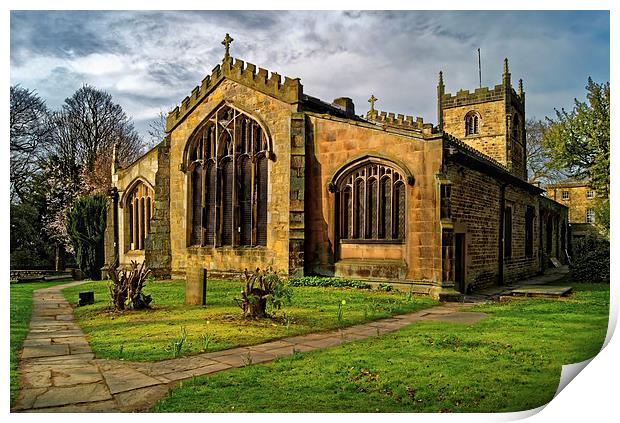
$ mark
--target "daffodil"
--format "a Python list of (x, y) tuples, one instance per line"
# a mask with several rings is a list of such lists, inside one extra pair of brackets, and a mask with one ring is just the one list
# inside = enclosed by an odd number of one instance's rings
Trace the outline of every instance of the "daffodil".
[(341, 303), (343, 305), (347, 304), (346, 303), (346, 300), (342, 300)]

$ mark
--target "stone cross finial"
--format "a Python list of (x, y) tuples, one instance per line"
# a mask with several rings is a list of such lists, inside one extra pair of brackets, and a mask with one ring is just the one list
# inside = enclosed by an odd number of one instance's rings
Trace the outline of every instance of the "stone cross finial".
[(375, 103), (378, 99), (373, 94), (368, 101), (369, 102), (371, 106), (370, 111), (375, 111), (374, 105)]
[(224, 39), (221, 44), (225, 46), (225, 53), (224, 57), (225, 59), (231, 56), (229, 54), (229, 49), (230, 45), (234, 40), (232, 37), (231, 38), (227, 32), (226, 35)]

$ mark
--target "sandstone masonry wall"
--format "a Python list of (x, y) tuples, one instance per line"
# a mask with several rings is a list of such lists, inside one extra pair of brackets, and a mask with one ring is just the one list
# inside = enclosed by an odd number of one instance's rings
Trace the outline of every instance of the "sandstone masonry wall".
[[(441, 234), (439, 230), (439, 214), (437, 204), (438, 191), (435, 176), (441, 165), (442, 147), (441, 138), (424, 139), (421, 132), (417, 137), (396, 132), (389, 132), (375, 125), (308, 113), (306, 125), (306, 195), (312, 201), (306, 201), (306, 248), (305, 252), (306, 272), (330, 275), (337, 274), (374, 279), (399, 279), (437, 285), (441, 283)], [(328, 185), (336, 171), (349, 161), (364, 155), (375, 156), (402, 163), (410, 170), (414, 179), (413, 185), (406, 184), (406, 228), (403, 260), (366, 260), (362, 263), (354, 260), (342, 260), (338, 262), (334, 254), (338, 240), (335, 231), (335, 193), (329, 192)], [(381, 249), (381, 244), (376, 244), (375, 249)]]
[[(450, 204), (455, 233), (465, 233), (466, 250), (465, 265), (465, 282), (468, 287), (476, 289), (499, 284), (499, 279), (501, 211), (501, 181), (480, 171), (448, 162), (445, 173), (452, 184)], [(538, 217), (538, 196), (516, 187), (508, 185), (505, 190), (505, 205), (511, 207), (513, 216), (512, 239), (512, 257), (504, 257), (504, 283), (509, 283), (516, 280), (534, 275), (539, 269), (538, 253), (539, 247), (539, 229), (538, 218), (534, 218), (534, 250), (531, 258), (525, 256), (525, 210), (528, 205), (534, 207)]]
[[(158, 159), (159, 148), (155, 147), (128, 167), (119, 170), (116, 175), (113, 175), (113, 184), (118, 189), (119, 201), (118, 215), (119, 233), (119, 261), (121, 266), (128, 266), (132, 260), (140, 263), (145, 260), (145, 250), (129, 250), (128, 241), (129, 210), (126, 206), (126, 195), (130, 189), (134, 187), (135, 182), (139, 180), (145, 182), (149, 187), (154, 187), (159, 164)], [(154, 199), (156, 207), (154, 212), (157, 213), (157, 196), (156, 194)], [(149, 234), (145, 234), (145, 241), (148, 242)]]
[[(277, 272), (288, 273), (289, 267), (289, 224), (291, 164), (291, 138), (290, 134), (291, 116), (294, 106), (247, 87), (239, 83), (224, 78), (200, 103), (196, 104), (181, 122), (177, 123), (170, 135), (171, 142), (170, 153), (170, 206), (171, 264), (173, 274), (183, 278), (188, 267), (203, 267), (208, 269), (210, 276), (236, 276), (242, 273), (244, 269), (264, 268), (271, 265)], [(270, 160), (268, 166), (268, 227), (266, 247), (188, 247), (189, 228), (187, 224), (188, 210), (188, 175), (178, 167), (183, 163), (184, 149), (195, 129), (224, 101), (229, 103), (252, 116), (266, 127), (272, 144), (275, 161)]]

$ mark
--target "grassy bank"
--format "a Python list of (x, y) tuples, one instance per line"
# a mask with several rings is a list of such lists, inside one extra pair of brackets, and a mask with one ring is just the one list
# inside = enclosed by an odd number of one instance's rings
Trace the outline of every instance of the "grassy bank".
[[(207, 307), (189, 306), (184, 304), (185, 281), (160, 281), (147, 284), (145, 292), (153, 297), (152, 309), (143, 311), (127, 311), (123, 313), (115, 313), (110, 310), (107, 282), (99, 281), (63, 290), (64, 294), (70, 303), (76, 304), (79, 291), (94, 290), (96, 301), (94, 305), (76, 308), (75, 313), (79, 323), (87, 335), (97, 357), (143, 361), (155, 361), (173, 357), (170, 344), (181, 339), (182, 330), (186, 331), (187, 337), (183, 345), (183, 356), (204, 351), (215, 351), (239, 346), (256, 344), (284, 337), (327, 330), (417, 310), (437, 304), (435, 300), (425, 297), (408, 296), (402, 293), (372, 290), (316, 287), (293, 287), (292, 303), (276, 313), (275, 318), (258, 321), (249, 321), (241, 317), (241, 311), (232, 299), (238, 296), (242, 286), (242, 282), (222, 281), (208, 281)], [(338, 307), (342, 300), (346, 300), (340, 321), (338, 317)]]
[(325, 350), (299, 354), (267, 364), (244, 367), (184, 382), (154, 407), (154, 411), (165, 412), (483, 412), (515, 411), (535, 408), (550, 401), (558, 386), (562, 365), (582, 361), (596, 355), (600, 349), (607, 330), (609, 299), (609, 285), (573, 284), (576, 292), (569, 299), (556, 300), (528, 299), (478, 306), (473, 311), (489, 313), (488, 317), (471, 326), (444, 322), (421, 321), (394, 333)]

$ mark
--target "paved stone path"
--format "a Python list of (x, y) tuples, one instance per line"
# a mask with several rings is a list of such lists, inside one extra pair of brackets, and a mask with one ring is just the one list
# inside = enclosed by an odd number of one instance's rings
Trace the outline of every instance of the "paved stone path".
[(28, 335), (24, 342), (19, 369), (22, 389), (13, 411), (40, 412), (108, 412), (147, 411), (179, 381), (250, 364), (263, 363), (298, 352), (303, 352), (332, 347), (345, 343), (395, 331), (420, 320), (435, 320), (471, 324), (483, 318), (486, 314), (460, 311), (474, 303), (447, 303), (425, 310), (331, 331), (291, 337), (267, 343), (157, 362), (128, 362), (113, 360), (95, 359), (85, 335), (74, 320), (71, 306), (59, 290), (84, 282), (74, 282), (33, 291), (33, 314)]

